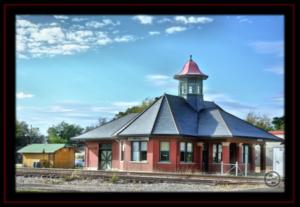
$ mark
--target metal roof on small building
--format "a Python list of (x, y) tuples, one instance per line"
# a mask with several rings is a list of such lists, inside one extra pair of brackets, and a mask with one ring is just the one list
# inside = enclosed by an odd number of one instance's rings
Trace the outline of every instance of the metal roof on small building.
[(60, 149), (65, 147), (67, 145), (63, 144), (31, 144), (24, 147), (17, 151), (19, 153), (53, 153)]

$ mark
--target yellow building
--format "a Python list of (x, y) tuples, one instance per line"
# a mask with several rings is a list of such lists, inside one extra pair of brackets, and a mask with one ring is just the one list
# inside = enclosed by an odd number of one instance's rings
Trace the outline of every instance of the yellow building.
[(65, 168), (74, 168), (75, 162), (75, 149), (72, 147), (68, 147), (67, 148), (65, 144), (31, 144), (17, 151), (23, 155), (23, 166), (26, 167), (44, 167)]

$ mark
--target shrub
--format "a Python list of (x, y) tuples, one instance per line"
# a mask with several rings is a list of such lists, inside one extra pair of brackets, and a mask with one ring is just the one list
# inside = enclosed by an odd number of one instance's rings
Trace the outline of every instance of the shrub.
[(118, 176), (114, 174), (113, 176), (112, 174), (111, 181), (112, 183), (116, 183), (119, 179), (119, 177)]
[(64, 176), (64, 181), (72, 181), (80, 178), (80, 176), (75, 172), (77, 171), (73, 171), (71, 175)]

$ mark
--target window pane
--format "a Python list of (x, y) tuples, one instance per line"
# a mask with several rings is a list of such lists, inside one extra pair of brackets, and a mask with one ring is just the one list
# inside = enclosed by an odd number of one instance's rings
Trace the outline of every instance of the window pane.
[(160, 145), (160, 151), (169, 151), (169, 142), (161, 142)]
[(219, 152), (222, 152), (222, 144), (218, 144), (218, 148)]
[(101, 144), (101, 149), (104, 150), (111, 150), (112, 146), (111, 148), (111, 144)]
[(193, 147), (192, 143), (187, 143), (187, 152), (192, 152), (193, 151)]
[(141, 161), (143, 161), (147, 160), (147, 151), (141, 151)]
[(131, 160), (135, 161), (139, 161), (140, 159), (140, 153), (138, 152), (133, 152), (133, 159)]
[(184, 162), (185, 160), (185, 152), (181, 151), (183, 152), (180, 152), (180, 161)]
[(182, 142), (180, 144), (180, 151), (183, 151), (184, 153), (185, 149), (185, 144), (186, 143)]
[(141, 142), (141, 151), (147, 151), (147, 142)]
[(139, 144), (139, 142), (132, 142), (132, 161), (139, 161), (140, 159)]
[(160, 161), (169, 161), (169, 152), (167, 151), (161, 151), (160, 154)]
[(186, 162), (192, 162), (193, 160), (193, 153), (191, 152), (187, 152), (187, 155)]
[(139, 150), (139, 142), (133, 142), (133, 150), (134, 152), (138, 152)]

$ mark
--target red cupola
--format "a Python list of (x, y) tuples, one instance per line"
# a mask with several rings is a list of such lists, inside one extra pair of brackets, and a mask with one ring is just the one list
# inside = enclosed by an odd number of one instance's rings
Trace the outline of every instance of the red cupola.
[(192, 60), (192, 56), (190, 56), (190, 60), (186, 63), (180, 73), (177, 74), (173, 77), (178, 80), (179, 80), (178, 95), (186, 99), (189, 104), (196, 110), (200, 110), (203, 104), (203, 80), (205, 80), (209, 77), (201, 71), (198, 66), (197, 63)]
[(184, 67), (183, 67), (182, 71), (174, 76), (175, 79), (180, 79), (180, 77), (189, 76), (203, 77), (202, 78), (202, 79), (206, 79), (209, 77), (201, 71), (198, 66), (197, 63), (192, 60), (192, 54), (189, 61), (185, 63)]

